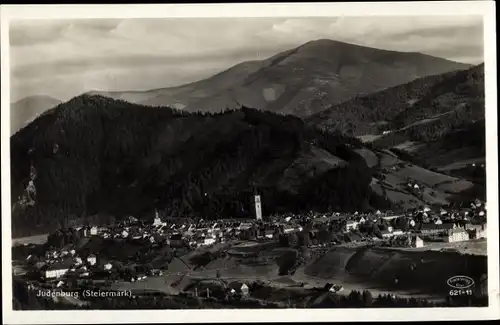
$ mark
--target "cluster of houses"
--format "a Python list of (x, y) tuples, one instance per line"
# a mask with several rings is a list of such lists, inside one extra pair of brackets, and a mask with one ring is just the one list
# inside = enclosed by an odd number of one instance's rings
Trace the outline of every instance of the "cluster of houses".
[[(361, 229), (364, 224), (368, 222), (372, 224), (382, 225), (381, 236), (383, 240), (390, 240), (397, 237), (401, 237), (408, 240), (407, 246), (419, 248), (425, 246), (422, 237), (433, 237), (437, 240), (451, 243), (475, 239), (487, 238), (486, 204), (477, 199), (468, 206), (449, 211), (443, 208), (433, 210), (426, 206), (408, 213), (396, 214), (389, 211), (384, 213), (380, 211), (373, 213), (366, 213), (342, 214), (337, 212), (329, 214), (310, 213), (305, 215), (288, 214), (284, 216), (274, 216), (274, 221), (288, 223), (300, 223), (305, 220), (314, 224), (328, 224), (337, 222), (343, 225), (342, 232), (347, 233)], [(399, 229), (395, 220), (404, 219), (405, 229)], [(380, 238), (373, 237), (374, 241)]]
[[(71, 272), (80, 277), (89, 277), (93, 269), (97, 268), (97, 257), (93, 254), (83, 257), (76, 253), (74, 249), (62, 249), (56, 250), (47, 251), (44, 258), (36, 262), (34, 266), (37, 271), (43, 279), (48, 280), (58, 279)], [(103, 265), (98, 265), (104, 270), (109, 270), (112, 268), (112, 264), (108, 263), (104, 263)], [(27, 258), (28, 261), (34, 258), (31, 254)]]
[[(409, 213), (397, 214), (386, 212), (342, 214), (337, 212), (328, 214), (311, 213), (299, 215), (291, 213), (269, 217), (267, 221), (257, 220), (222, 219), (214, 221), (192, 221), (180, 220), (176, 222), (165, 222), (156, 214), (152, 222), (147, 223), (132, 217), (117, 225), (109, 227), (87, 226), (76, 229), (84, 237), (99, 236), (103, 238), (111, 238), (148, 241), (152, 244), (162, 242), (173, 247), (189, 247), (193, 249), (204, 247), (237, 239), (244, 240), (275, 240), (278, 236), (302, 232), (307, 223), (315, 225), (309, 230), (312, 236), (327, 225), (333, 224), (342, 225), (340, 230), (346, 233), (358, 232), (367, 223), (383, 225), (378, 238), (371, 239), (392, 241), (392, 239), (400, 237), (408, 241), (407, 245), (413, 247), (424, 247), (424, 238), (432, 238), (451, 243), (487, 237), (486, 204), (476, 199), (468, 207), (453, 211), (440, 210), (433, 211), (427, 206)], [(89, 276), (92, 268), (96, 268), (98, 263), (96, 255), (79, 256), (69, 243), (63, 249), (46, 252), (45, 260), (35, 263), (45, 279), (57, 279), (73, 271), (83, 278)], [(108, 271), (113, 267), (110, 263), (100, 261), (99, 268)], [(395, 221), (400, 218), (405, 219), (405, 229), (399, 229)]]

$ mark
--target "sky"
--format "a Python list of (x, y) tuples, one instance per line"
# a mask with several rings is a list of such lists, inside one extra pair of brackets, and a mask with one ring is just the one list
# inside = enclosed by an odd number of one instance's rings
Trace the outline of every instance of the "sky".
[(94, 90), (144, 90), (175, 86), (203, 79), (244, 61), (264, 59), (282, 51), (290, 49), (312, 40), (324, 38), (383, 49), (407, 52), (419, 52), (464, 63), (477, 64), (483, 62), (483, 25), (481, 16), (363, 17), (251, 18), (97, 19), (51, 20), (22, 20), (10, 22), (11, 101), (34, 95), (46, 95), (62, 100), (67, 100), (84, 92)]

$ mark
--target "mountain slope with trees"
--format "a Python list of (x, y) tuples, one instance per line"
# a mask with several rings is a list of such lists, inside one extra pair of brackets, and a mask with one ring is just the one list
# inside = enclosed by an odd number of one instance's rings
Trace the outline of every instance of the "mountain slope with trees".
[(262, 195), (264, 214), (285, 211), (370, 209), (372, 202), (383, 203), (370, 189), (371, 172), (364, 159), (353, 150), (362, 146), (359, 140), (307, 126), (300, 119), (247, 108), (215, 114), (188, 113), (164, 107), (149, 107), (98, 96), (82, 95), (60, 105), (37, 119), (11, 138), (11, 176), (14, 236), (28, 235), (87, 220), (105, 220), (133, 215), (150, 218), (156, 208), (164, 216), (216, 218), (252, 216), (251, 199), (255, 191)]
[[(359, 97), (328, 109), (307, 119), (307, 123), (326, 130), (342, 132), (362, 139), (368, 148), (363, 154), (376, 172), (371, 186), (373, 190), (399, 205), (407, 206), (429, 202), (441, 203), (485, 196), (485, 156), (486, 152), (485, 139), (485, 116), (484, 65), (482, 64), (468, 70), (449, 73), (423, 78), (364, 97)], [(410, 187), (417, 185), (418, 189)]]
[(366, 96), (360, 96), (331, 107), (306, 119), (308, 122), (322, 128), (330, 130), (337, 130), (354, 136), (369, 135), (380, 135), (385, 131), (402, 129), (418, 122), (421, 123), (428, 119), (444, 117), (448, 114), (452, 114), (454, 118), (449, 120), (458, 124), (472, 119), (476, 120), (484, 117), (484, 63), (463, 71), (456, 71), (422, 78)]

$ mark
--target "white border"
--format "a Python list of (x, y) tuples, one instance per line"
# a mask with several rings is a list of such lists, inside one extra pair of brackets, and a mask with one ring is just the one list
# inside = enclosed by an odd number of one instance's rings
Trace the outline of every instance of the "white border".
[[(250, 322), (354, 321), (447, 320), (500, 319), (499, 283), (497, 275), (499, 271), (498, 230), (498, 184), (496, 56), (496, 38), (495, 3), (491, 1), (402, 2), (370, 3), (307, 3), (229, 4), (135, 5), (45, 5), (1, 6), (1, 109), (2, 215), (2, 272), (3, 322), (12, 324), (67, 323), (130, 323), (151, 322), (155, 323), (172, 322)], [(330, 309), (316, 309), (312, 312), (306, 309), (270, 310), (149, 310), (131, 311), (127, 310), (113, 311), (12, 311), (11, 238), (10, 201), (10, 125), (9, 108), (10, 104), (9, 77), (9, 48), (8, 25), (10, 20), (20, 19), (108, 18), (217, 17), (294, 17), (367, 16), (483, 15), (484, 19), (485, 68), (487, 144), (487, 191), (488, 213), (491, 217), (488, 221), (488, 276), (489, 307), (479, 308), (372, 309)]]

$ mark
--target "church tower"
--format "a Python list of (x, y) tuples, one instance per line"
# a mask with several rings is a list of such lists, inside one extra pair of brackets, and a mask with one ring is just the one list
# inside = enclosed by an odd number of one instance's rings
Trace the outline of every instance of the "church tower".
[(262, 220), (261, 200), (261, 199), (259, 194), (254, 196), (255, 206), (255, 212), (256, 220)]

